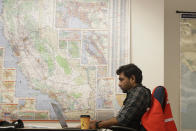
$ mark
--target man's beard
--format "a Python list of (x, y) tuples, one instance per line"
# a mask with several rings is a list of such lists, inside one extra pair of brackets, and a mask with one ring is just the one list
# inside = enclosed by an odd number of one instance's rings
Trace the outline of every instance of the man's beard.
[(125, 89), (121, 88), (121, 89), (123, 93), (127, 93), (127, 89)]
[(122, 87), (121, 89), (123, 93), (127, 93), (127, 91), (133, 86), (129, 83), (126, 84), (124, 90)]
[(127, 90), (122, 90), (123, 93), (127, 93)]

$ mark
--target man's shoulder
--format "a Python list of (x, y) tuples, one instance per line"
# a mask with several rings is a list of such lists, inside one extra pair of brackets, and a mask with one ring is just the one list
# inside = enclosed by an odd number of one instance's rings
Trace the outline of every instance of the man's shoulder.
[(136, 86), (136, 88), (137, 90), (141, 90), (150, 91), (151, 93), (150, 89), (142, 85), (140, 85)]
[(144, 86), (143, 85), (143, 89), (150, 92), (152, 91), (148, 88)]
[(145, 92), (143, 93), (147, 94), (151, 95), (151, 90), (150, 89), (145, 87), (146, 86), (141, 85), (139, 86), (137, 86), (136, 89), (137, 90), (140, 92)]

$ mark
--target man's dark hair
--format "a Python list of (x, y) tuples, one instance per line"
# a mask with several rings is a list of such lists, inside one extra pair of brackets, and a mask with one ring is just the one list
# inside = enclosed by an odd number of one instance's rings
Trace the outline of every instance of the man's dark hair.
[(121, 75), (119, 74), (124, 73), (124, 75), (130, 79), (131, 76), (134, 75), (136, 80), (136, 84), (137, 83), (141, 84), (143, 78), (142, 73), (142, 72), (136, 65), (131, 63), (131, 64), (124, 65), (119, 67), (119, 68), (116, 72), (117, 75)]

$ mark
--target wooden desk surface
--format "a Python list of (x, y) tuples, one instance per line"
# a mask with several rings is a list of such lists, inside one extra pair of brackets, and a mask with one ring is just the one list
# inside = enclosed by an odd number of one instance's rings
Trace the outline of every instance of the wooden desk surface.
[(74, 128), (67, 128), (61, 129), (63, 128), (59, 129), (57, 129), (53, 128), (55, 129), (50, 128), (46, 129), (47, 128), (17, 128), (19, 129), (15, 129), (15, 131), (98, 131), (95, 129), (89, 129), (85, 130)]
[(89, 129), (85, 130), (74, 128), (67, 128), (61, 129), (63, 128), (60, 129), (56, 128), (58, 129), (53, 128), (55, 129), (49, 128), (15, 128), (17, 129), (13, 128), (0, 128), (0, 131), (98, 131), (95, 129)]

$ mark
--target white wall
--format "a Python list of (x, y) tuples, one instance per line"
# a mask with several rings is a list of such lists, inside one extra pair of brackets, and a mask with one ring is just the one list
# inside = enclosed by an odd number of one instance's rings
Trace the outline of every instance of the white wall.
[(164, 7), (164, 43), (165, 41), (164, 50), (165, 50), (164, 54), (164, 68), (165, 66), (164, 73), (165, 73), (164, 80), (165, 86), (168, 87), (169, 97), (170, 102), (172, 107), (174, 118), (177, 125), (178, 129), (180, 129), (180, 37), (179, 14), (176, 14), (176, 10), (187, 11), (192, 11), (196, 12), (196, 0), (165, 0)]
[(164, 83), (164, 1), (162, 0), (132, 0), (131, 3), (131, 62), (135, 63), (137, 65), (142, 69), (144, 78), (143, 80), (143, 84), (149, 88), (152, 89), (156, 86), (165, 84)]

